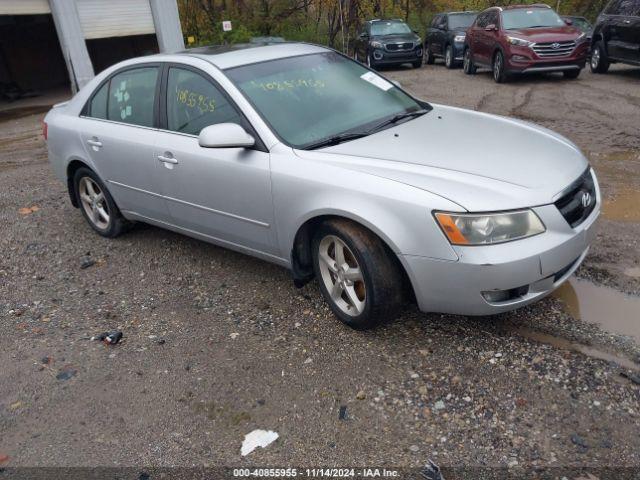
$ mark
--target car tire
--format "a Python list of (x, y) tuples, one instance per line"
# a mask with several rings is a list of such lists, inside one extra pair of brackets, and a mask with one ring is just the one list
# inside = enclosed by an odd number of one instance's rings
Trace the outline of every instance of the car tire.
[(592, 73), (598, 73), (602, 74), (607, 72), (610, 66), (610, 62), (605, 52), (604, 45), (602, 41), (598, 41), (594, 46), (591, 53), (590, 66)]
[(492, 69), (494, 81), (497, 83), (504, 83), (508, 81), (508, 76), (506, 72), (504, 56), (500, 50), (495, 53), (493, 60)]
[(456, 66), (455, 58), (454, 57), (453, 50), (451, 45), (447, 45), (445, 49), (445, 64), (446, 68), (450, 69), (454, 69)]
[(111, 238), (116, 237), (126, 231), (132, 224), (124, 218), (104, 184), (95, 172), (88, 168), (82, 167), (77, 170), (74, 175), (73, 180), (74, 191), (78, 205), (87, 223), (99, 234), (104, 237)]
[(422, 58), (419, 58), (419, 59), (413, 62), (412, 64), (413, 68), (415, 68), (417, 69), (422, 67), (423, 62)]
[(575, 70), (571, 70), (563, 72), (563, 74), (564, 78), (569, 79), (577, 79), (579, 76), (581, 72), (581, 69), (577, 69)]
[(369, 52), (367, 55), (367, 67), (373, 70), (377, 70), (377, 67), (373, 60), (372, 61), (371, 55)]
[(433, 65), (435, 60), (432, 53), (431, 54), (430, 48), (428, 44), (425, 44), (424, 49), (424, 62), (428, 65)]
[[(403, 279), (399, 264), (394, 254), (376, 235), (362, 227), (346, 219), (332, 219), (321, 224), (312, 241), (314, 271), (324, 297), (333, 312), (342, 322), (355, 329), (362, 330), (372, 328), (384, 321), (394, 320), (400, 310), (403, 300)], [(342, 260), (342, 268), (336, 265)]]
[(473, 60), (471, 54), (470, 48), (466, 48), (464, 51), (463, 60), (463, 65), (464, 73), (468, 75), (474, 75), (478, 68), (474, 65)]

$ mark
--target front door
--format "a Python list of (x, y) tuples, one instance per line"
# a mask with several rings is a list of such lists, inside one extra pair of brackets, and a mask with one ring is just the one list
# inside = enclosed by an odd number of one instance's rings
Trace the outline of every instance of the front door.
[(205, 235), (220, 242), (268, 254), (274, 254), (276, 245), (273, 206), (271, 195), (270, 164), (269, 152), (256, 148), (203, 148), (198, 145), (198, 135), (203, 128), (210, 125), (229, 122), (239, 124), (249, 131), (250, 127), (235, 106), (212, 79), (200, 71), (186, 67), (171, 66), (167, 69), (165, 107), (161, 109), (162, 128), (160, 132), (156, 157), (159, 167), (162, 191), (174, 225), (187, 230)]

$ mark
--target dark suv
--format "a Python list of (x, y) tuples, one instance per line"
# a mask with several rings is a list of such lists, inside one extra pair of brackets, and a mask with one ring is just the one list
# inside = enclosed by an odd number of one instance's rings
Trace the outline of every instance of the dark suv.
[(421, 38), (402, 20), (372, 20), (366, 22), (354, 45), (354, 59), (367, 64), (371, 69), (384, 65), (398, 65), (410, 62), (416, 69), (422, 65), (423, 52)]
[(463, 52), (465, 41), (466, 30), (471, 26), (477, 16), (477, 12), (449, 12), (435, 15), (427, 31), (424, 46), (425, 55), (424, 56), (425, 63), (430, 64), (434, 63), (435, 58), (444, 58), (446, 67), (450, 69), (460, 65), (463, 57)]
[(482, 12), (467, 32), (463, 63), (466, 74), (474, 74), (478, 66), (492, 68), (494, 80), (499, 83), (507, 81), (510, 75), (519, 73), (542, 72), (563, 72), (566, 78), (577, 78), (585, 65), (589, 47), (587, 35), (574, 26), (569, 25), (551, 8), (543, 4), (493, 7)]
[(592, 36), (592, 52), (590, 64), (593, 73), (606, 73), (611, 63), (620, 62), (632, 65), (640, 65), (640, 0), (611, 0), (602, 13), (598, 17)]

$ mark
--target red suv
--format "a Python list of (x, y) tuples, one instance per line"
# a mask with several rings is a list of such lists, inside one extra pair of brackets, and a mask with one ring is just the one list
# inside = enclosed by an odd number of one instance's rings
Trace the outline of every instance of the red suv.
[(567, 23), (554, 11), (545, 4), (524, 6), (492, 7), (482, 12), (467, 31), (463, 56), (465, 73), (473, 75), (478, 67), (492, 68), (495, 82), (501, 83), (507, 81), (511, 74), (537, 72), (563, 72), (566, 78), (577, 78), (585, 64), (589, 47), (589, 41), (585, 33)]

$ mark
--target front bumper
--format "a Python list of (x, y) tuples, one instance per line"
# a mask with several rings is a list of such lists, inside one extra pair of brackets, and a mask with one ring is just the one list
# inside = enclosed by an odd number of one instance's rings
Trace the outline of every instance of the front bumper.
[[(425, 257), (403, 255), (401, 259), (411, 280), (419, 307), (421, 311), (467, 315), (489, 315), (516, 309), (540, 299), (554, 291), (580, 266), (595, 235), (595, 222), (599, 214), (601, 202), (599, 190), (597, 186), (596, 207), (585, 221), (572, 229), (553, 204), (533, 208), (547, 228), (545, 233), (525, 239), (491, 246), (454, 247), (459, 257), (459, 261), (448, 261)], [(518, 292), (516, 296), (505, 301), (489, 302), (482, 293), (507, 290)]]
[(381, 49), (375, 49), (372, 53), (372, 58), (376, 65), (387, 65), (394, 64), (411, 63), (421, 59), (423, 55), (423, 51), (421, 45), (411, 50), (407, 51), (391, 52)]
[(540, 57), (531, 49), (527, 47), (510, 46), (510, 50), (506, 56), (506, 69), (510, 73), (560, 72), (574, 70), (585, 68), (589, 47), (587, 42), (582, 42), (576, 46), (574, 50), (570, 55), (559, 57)]

